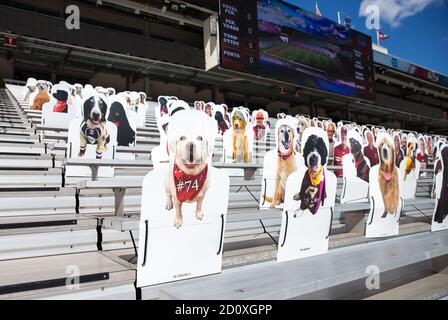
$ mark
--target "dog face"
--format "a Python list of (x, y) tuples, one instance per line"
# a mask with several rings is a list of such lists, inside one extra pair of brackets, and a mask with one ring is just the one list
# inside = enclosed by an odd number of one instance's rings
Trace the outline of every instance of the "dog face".
[(171, 120), (168, 129), (168, 139), (170, 154), (174, 157), (174, 161), (183, 172), (188, 175), (197, 175), (204, 169), (211, 157), (213, 151), (214, 139), (217, 129), (217, 125), (214, 119), (209, 117), (202, 111), (183, 110), (175, 114)]
[(116, 102), (115, 102), (111, 105), (109, 113), (108, 120), (108, 121), (112, 122), (119, 128), (121, 124), (125, 121), (127, 121), (126, 115), (123, 107), (120, 103)]
[(48, 83), (47, 85), (46, 81), (40, 80), (38, 81), (37, 82), (36, 87), (39, 93), (40, 92), (47, 92), (48, 90)]
[(232, 118), (233, 128), (235, 130), (244, 130), (246, 126), (246, 121), (237, 116), (235, 116)]
[(293, 147), (294, 137), (294, 131), (290, 126), (286, 125), (283, 125), (278, 128), (278, 151), (284, 154), (286, 154), (290, 153)]
[(411, 141), (410, 140), (407, 144), (407, 157), (414, 159), (416, 156), (416, 152), (417, 146), (415, 142)]
[(107, 105), (103, 99), (98, 96), (92, 96), (85, 101), (83, 105), (83, 111), (84, 119), (86, 120), (90, 119), (94, 124), (98, 124), (107, 120), (105, 118), (107, 110)]
[(379, 156), (380, 164), (382, 171), (388, 172), (392, 172), (395, 165), (395, 150), (393, 144), (390, 143), (386, 137), (385, 137), (380, 141), (379, 146)]
[(356, 139), (352, 138), (349, 139), (350, 146), (350, 150), (352, 155), (356, 158), (356, 156), (360, 153), (361, 153), (362, 146), (361, 145)]
[(313, 134), (307, 139), (303, 149), (303, 154), (305, 162), (305, 165), (313, 171), (316, 172), (320, 169), (320, 167), (326, 165), (328, 155), (328, 151), (325, 143), (323, 139), (317, 135)]

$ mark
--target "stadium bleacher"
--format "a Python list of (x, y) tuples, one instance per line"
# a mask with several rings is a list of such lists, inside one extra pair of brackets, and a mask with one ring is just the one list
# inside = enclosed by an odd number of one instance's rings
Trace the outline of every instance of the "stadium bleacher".
[[(30, 110), (28, 104), (20, 99), (23, 86), (6, 81), (6, 89), (0, 89), (0, 253), (0, 299), (135, 299), (139, 297), (146, 299), (293, 299), (321, 290), (327, 290), (358, 281), (364, 277), (366, 265), (376, 264), (386, 272), (446, 256), (448, 245), (445, 233), (429, 233), (435, 200), (430, 197), (432, 186), (432, 169), (421, 170), (425, 176), (419, 179), (416, 199), (406, 201), (400, 222), (400, 236), (385, 240), (369, 240), (364, 237), (365, 222), (370, 206), (369, 202), (337, 204), (334, 212), (330, 237), (330, 250), (329, 254), (280, 264), (275, 263), (282, 211), (278, 209), (258, 210), (262, 181), (262, 158), (272, 146), (274, 141), (272, 130), (266, 143), (259, 142), (255, 148), (255, 164), (224, 164), (216, 161), (215, 166), (227, 171), (231, 178), (228, 214), (225, 236), (222, 274), (145, 288), (140, 291), (135, 287), (137, 246), (139, 237), (139, 220), (142, 178), (152, 168), (151, 149), (159, 144), (159, 135), (153, 110), (148, 110), (145, 126), (137, 129), (137, 147), (117, 147), (117, 153), (136, 153), (136, 160), (84, 160), (66, 158), (67, 128), (41, 125), (41, 112)], [(442, 289), (446, 288), (447, 276), (443, 269), (438, 273), (371, 296), (369, 298), (392, 298), (404, 291), (409, 293), (408, 298), (442, 298), (448, 293), (429, 284), (435, 283)], [(65, 177), (65, 165), (88, 165), (93, 173), (90, 178)], [(115, 168), (115, 178), (98, 178), (95, 172), (99, 166), (111, 166)], [(79, 286), (70, 282), (71, 273), (80, 275)], [(215, 155), (222, 155), (222, 139), (215, 145)], [(338, 180), (338, 199), (342, 188), (342, 179)], [(212, 285), (217, 289), (212, 292), (206, 289)], [(321, 270), (320, 265), (333, 265)], [(330, 171), (339, 168), (329, 165)]]

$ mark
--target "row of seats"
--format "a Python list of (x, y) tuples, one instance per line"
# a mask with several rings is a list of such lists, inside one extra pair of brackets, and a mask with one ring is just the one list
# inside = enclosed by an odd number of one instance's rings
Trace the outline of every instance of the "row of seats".
[[(71, 161), (65, 158), (67, 133), (65, 128), (51, 128), (40, 125), (39, 112), (33, 112), (14, 93), (20, 89), (8, 84), (8, 89), (0, 91), (0, 202), (0, 268), (7, 271), (0, 282), (0, 298), (104, 298), (135, 299), (137, 294), (134, 285), (136, 274), (136, 245), (138, 241), (139, 216), (141, 196), (141, 182), (145, 174), (151, 169), (150, 149), (160, 143), (153, 109), (148, 112), (145, 126), (137, 129), (138, 140), (136, 149), (116, 151), (137, 153), (136, 161), (115, 162), (115, 179), (102, 179), (74, 178), (65, 176), (65, 165)], [(243, 276), (246, 269), (272, 267), (281, 220), (281, 211), (276, 209), (259, 211), (258, 207), (261, 185), (261, 161), (252, 165), (228, 166), (220, 163), (219, 154), (222, 142), (217, 143), (215, 165), (228, 171), (231, 177), (231, 191), (225, 237), (223, 265), (226, 270), (223, 276), (237, 272)], [(330, 238), (330, 248), (349, 248), (366, 242), (363, 233), (364, 218), (369, 209), (369, 204), (337, 205)], [(434, 206), (434, 200), (429, 198), (432, 180), (429, 175), (419, 182), (418, 198), (406, 205), (401, 223), (400, 235), (426, 234), (430, 228), (430, 219)], [(141, 293), (143, 299), (159, 298), (168, 293), (168, 288), (187, 285), (190, 281), (184, 283), (146, 288)], [(81, 275), (81, 285), (67, 288), (64, 281), (77, 269)], [(259, 143), (257, 154), (261, 160), (274, 139), (270, 133), (267, 144)], [(255, 172), (251, 180), (246, 180), (243, 173), (249, 169)], [(40, 266), (41, 273), (36, 273), (36, 264)], [(339, 181), (339, 192), (343, 184)]]

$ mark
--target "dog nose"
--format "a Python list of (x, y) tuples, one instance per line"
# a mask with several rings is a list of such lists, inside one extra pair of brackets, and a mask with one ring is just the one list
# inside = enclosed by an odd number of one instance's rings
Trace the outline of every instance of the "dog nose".
[(289, 133), (286, 131), (285, 130), (284, 137), (284, 141), (289, 141)]
[(317, 156), (313, 155), (310, 157), (310, 165), (312, 166), (316, 166), (317, 164), (317, 160), (318, 160)]
[(191, 164), (194, 160), (194, 144), (190, 142), (190, 143), (187, 144), (188, 155), (188, 159)]

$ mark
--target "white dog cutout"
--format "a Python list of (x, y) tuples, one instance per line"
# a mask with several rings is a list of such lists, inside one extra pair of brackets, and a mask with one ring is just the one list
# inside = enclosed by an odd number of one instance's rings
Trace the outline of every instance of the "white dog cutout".
[[(168, 131), (168, 142), (170, 150), (170, 165), (159, 167), (148, 173), (143, 182), (138, 262), (137, 287), (140, 287), (221, 272), (223, 239), (229, 192), (229, 177), (222, 171), (211, 166), (211, 156), (214, 145), (217, 127), (216, 122), (202, 111), (189, 110), (178, 112), (172, 117)], [(199, 177), (204, 171), (206, 167), (206, 177)], [(176, 208), (167, 210), (171, 205)]]

